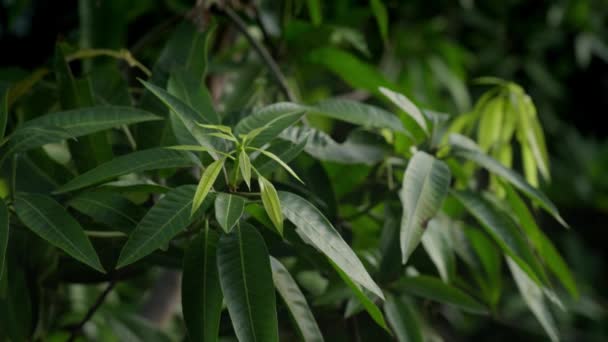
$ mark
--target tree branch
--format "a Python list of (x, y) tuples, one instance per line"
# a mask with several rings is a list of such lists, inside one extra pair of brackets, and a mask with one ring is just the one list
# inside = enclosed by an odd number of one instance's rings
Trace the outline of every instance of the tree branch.
[(85, 324), (89, 321), (104, 302), (108, 294), (111, 292), (115, 285), (115, 281), (111, 280), (106, 288), (98, 297), (93, 305), (89, 309), (82, 320), (78, 323), (70, 328), (71, 331), (70, 336), (67, 341), (69, 342), (73, 342), (79, 334), (81, 334), (83, 328)]
[(263, 46), (248, 32), (246, 23), (242, 20), (238, 14), (227, 5), (223, 6), (216, 6), (215, 8), (220, 12), (226, 15), (235, 25), (240, 32), (244, 35), (251, 45), (256, 51), (267, 66), (283, 93), (289, 101), (295, 101), (295, 97), (288, 87), (285, 77), (279, 67), (265, 47)]

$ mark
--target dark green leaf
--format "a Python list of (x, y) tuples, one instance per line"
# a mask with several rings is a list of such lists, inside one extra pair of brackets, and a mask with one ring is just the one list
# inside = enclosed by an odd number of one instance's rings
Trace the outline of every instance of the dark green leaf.
[[(142, 258), (169, 242), (174, 236), (188, 227), (191, 223), (193, 218), (190, 214), (195, 191), (195, 186), (191, 185), (185, 185), (175, 188), (169, 192), (157, 202), (155, 206), (151, 208), (131, 233), (128, 240), (123, 247), (117, 264), (117, 268), (121, 268)], [(198, 213), (203, 212), (213, 203), (213, 198), (209, 197), (200, 208)]]
[[(288, 163), (294, 159), (303, 151), (306, 144), (306, 139), (302, 139), (297, 143), (276, 139), (278, 140), (273, 141), (271, 145), (267, 150), (277, 156), (286, 163)], [(253, 162), (253, 165), (260, 174), (265, 175), (280, 167), (280, 165), (270, 158), (260, 153)]]
[(62, 193), (71, 191), (97, 184), (126, 174), (161, 169), (185, 167), (196, 166), (200, 166), (200, 162), (193, 154), (183, 151), (179, 151), (162, 148), (152, 148), (154, 149), (143, 150), (120, 156), (89, 171), (76, 177), (58, 189), (56, 193)]
[(61, 205), (48, 196), (22, 193), (18, 193), (15, 200), (15, 210), (20, 220), (35, 233), (55, 246), (61, 249), (76, 259), (101, 272), (105, 272), (93, 247), (79, 223), (73, 218), (68, 213)]
[(299, 105), (291, 103), (276, 103), (256, 111), (239, 121), (235, 127), (235, 135), (239, 136), (252, 133), (257, 133), (253, 140), (248, 141), (249, 146), (259, 147), (270, 141), (279, 135), (284, 130), (298, 121), (304, 115), (304, 109)]
[(387, 41), (388, 37), (388, 27), (389, 23), (388, 16), (388, 12), (385, 6), (381, 0), (371, 0), (370, 5), (378, 26), (379, 31), (381, 36), (384, 41)]
[(9, 236), (9, 216), (8, 209), (6, 205), (2, 199), (0, 199), (0, 283), (2, 282), (5, 265), (5, 261), (8, 244)]
[(124, 197), (119, 194), (111, 192), (97, 191), (99, 192), (89, 192), (81, 194), (69, 201), (68, 205), (82, 213), (90, 217), (94, 220), (107, 226), (129, 234), (138, 223), (140, 208)]
[(313, 106), (308, 107), (311, 113), (318, 114), (362, 126), (368, 128), (385, 128), (404, 133), (406, 132), (400, 119), (396, 115), (377, 107), (350, 100), (340, 99), (330, 99)]
[(218, 340), (220, 319), (222, 307), (222, 294), (218, 275), (216, 251), (219, 235), (210, 229), (206, 228), (192, 241), (186, 250), (184, 258), (181, 294), (183, 315), (190, 341), (214, 342)]
[(399, 342), (420, 342), (424, 341), (421, 325), (417, 316), (417, 314), (404, 297), (388, 294), (386, 300), (384, 309), (387, 319)]
[(296, 226), (296, 231), (302, 238), (306, 242), (311, 244), (324, 254), (341, 270), (357, 283), (377, 296), (383, 299), (383, 294), (381, 290), (373, 280), (359, 259), (349, 246), (326, 218), (312, 205), (304, 199), (294, 194), (286, 192), (278, 192), (279, 197), (283, 214)]
[(230, 234), (223, 235), (220, 239), (218, 246), (217, 257), (220, 282), (232, 323), (237, 337), (239, 341), (248, 342), (256, 341), (273, 342), (278, 342), (278, 325), (275, 294), (268, 252), (262, 237), (255, 228), (244, 222)]

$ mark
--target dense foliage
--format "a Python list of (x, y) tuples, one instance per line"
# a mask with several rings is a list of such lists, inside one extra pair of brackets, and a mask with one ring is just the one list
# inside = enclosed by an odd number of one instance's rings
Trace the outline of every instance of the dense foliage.
[[(595, 292), (580, 287), (544, 226), (569, 228), (556, 206), (540, 188), (553, 183), (550, 138), (564, 125), (556, 118), (562, 86), (540, 61), (550, 45), (539, 44), (525, 53), (504, 57), (503, 35), (473, 2), (462, 1), (455, 9), (470, 35), (461, 45), (444, 33), (459, 22), (443, 15), (405, 23), (399, 15), (426, 11), (422, 2), (372, 1), (261, 1), (257, 3), (234, 1), (166, 1), (161, 9), (152, 1), (135, 2), (82, 0), (78, 4), (78, 25), (56, 42), (51, 55), (34, 70), (1, 69), (0, 96), (0, 340), (215, 341), (221, 338), (249, 341), (451, 340), (469, 337), (551, 339), (602, 338), (589, 320), (602, 321), (603, 309), (594, 302)], [(575, 30), (576, 61), (585, 68), (596, 57), (608, 60), (608, 47), (601, 42), (604, 17), (599, 13), (594, 24)], [(571, 7), (594, 5), (581, 2), (551, 6), (548, 20), (566, 35), (591, 12), (571, 14)], [(12, 7), (7, 27), (19, 29), (20, 8), (31, 4), (23, 0)], [(519, 78), (523, 72), (533, 80), (529, 91), (508, 78)], [(587, 333), (576, 332), (577, 314), (586, 317)], [(553, 123), (545, 137), (542, 114)]]

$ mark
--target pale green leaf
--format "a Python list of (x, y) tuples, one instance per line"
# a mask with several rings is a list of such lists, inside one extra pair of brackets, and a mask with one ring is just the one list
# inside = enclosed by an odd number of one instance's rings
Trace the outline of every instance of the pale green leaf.
[(235, 225), (237, 224), (244, 211), (246, 200), (243, 198), (238, 196), (225, 193), (220, 193), (216, 196), (214, 204), (216, 220), (226, 233), (230, 233)]
[(209, 164), (202, 174), (193, 199), (192, 204), (191, 213), (192, 215), (196, 212), (207, 196), (212, 187), (221, 171), (224, 165), (225, 157)]
[(312, 106), (308, 106), (310, 113), (318, 114), (339, 120), (348, 122), (368, 128), (385, 128), (399, 132), (407, 133), (399, 117), (389, 112), (377, 107), (370, 105), (350, 100), (342, 99), (329, 99)]
[(456, 266), (451, 238), (450, 219), (441, 215), (429, 221), (426, 231), (422, 237), (422, 243), (425, 250), (436, 267), (442, 280), (447, 283), (449, 283), (455, 274)]
[(23, 223), (35, 233), (53, 245), (59, 248), (76, 259), (101, 272), (105, 273), (96, 252), (80, 224), (58, 203), (50, 197), (36, 194), (18, 193), (14, 203), (16, 214)]
[(283, 234), (283, 215), (281, 209), (281, 204), (276, 190), (270, 181), (258, 174), (258, 182), (261, 194), (262, 201), (264, 208), (277, 230), (282, 237)]
[(239, 160), (238, 165), (239, 163), (239, 170), (244, 181), (249, 189), (251, 188), (251, 171), (252, 167), (250, 159), (248, 155), (245, 151), (241, 151), (238, 156)]
[(55, 192), (59, 193), (63, 193), (90, 186), (107, 181), (122, 175), (152, 170), (172, 168), (188, 167), (200, 165), (200, 161), (192, 154), (188, 152), (171, 150), (163, 148), (154, 148), (146, 150), (138, 151), (117, 157), (112, 160), (101, 165), (78, 176), (62, 186)]
[[(275, 140), (267, 150), (280, 158), (283, 162), (288, 163), (294, 159), (304, 150), (306, 143), (306, 136), (297, 143), (293, 143), (289, 141), (279, 140)], [(262, 154), (257, 156), (253, 162), (253, 165), (260, 174), (264, 175), (269, 173), (280, 167), (280, 165), (270, 158)]]
[(265, 150), (257, 148), (249, 148), (251, 149), (259, 152), (272, 159), (287, 171), (295, 178), (302, 183), (304, 183), (298, 175), (284, 162), (277, 156), (274, 154)]
[(324, 339), (318, 326), (314, 316), (308, 304), (304, 295), (295, 281), (281, 262), (271, 256), (270, 259), (274, 284), (277, 291), (285, 303), (293, 319), (304, 342), (322, 342)]
[(404, 95), (391, 90), (384, 87), (380, 87), (380, 92), (401, 110), (413, 118), (416, 122), (423, 130), (424, 132), (428, 134), (429, 130), (424, 116), (418, 107), (410, 100)]
[(269, 256), (264, 240), (257, 230), (249, 224), (243, 222), (230, 234), (226, 234), (221, 237), (218, 245), (217, 260), (220, 282), (230, 317), (238, 340), (244, 342), (278, 342), (278, 324), (275, 294)]
[(175, 145), (177, 146), (173, 146), (165, 147), (168, 149), (186, 151), (205, 152), (210, 153), (214, 153), (219, 154), (230, 159), (234, 160), (234, 157), (226, 153), (212, 148), (196, 145)]
[(325, 255), (341, 270), (357, 283), (377, 296), (383, 299), (383, 293), (371, 277), (359, 259), (349, 246), (327, 219), (311, 204), (303, 198), (294, 194), (286, 192), (278, 192), (283, 213), (296, 227), (296, 232), (301, 236), (303, 240), (312, 245)]
[[(195, 190), (194, 185), (184, 185), (171, 190), (154, 205), (146, 214), (129, 236), (129, 238), (122, 249), (117, 264), (117, 268), (121, 268), (137, 261), (158, 249), (167, 243), (176, 235), (188, 227), (194, 219), (190, 213), (192, 206)], [(213, 198), (209, 198), (200, 206), (199, 213), (203, 212), (213, 204)]]
[(417, 152), (409, 162), (403, 178), (403, 183), (400, 196), (403, 207), (403, 214), (400, 237), (402, 256), (402, 262), (405, 264), (411, 254), (417, 246), (429, 222), (438, 212), (449, 189), (451, 176), (449, 169), (446, 164), (423, 152)]

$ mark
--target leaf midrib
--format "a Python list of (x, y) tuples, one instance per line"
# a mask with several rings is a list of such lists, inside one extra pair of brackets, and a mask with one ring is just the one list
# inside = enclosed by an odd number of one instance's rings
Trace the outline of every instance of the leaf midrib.
[(257, 336), (253, 319), (252, 315), (253, 313), (249, 297), (249, 289), (247, 283), (245, 265), (243, 244), (242, 237), (242, 231), (239, 227), (237, 236), (238, 240), (239, 250), (239, 256), (242, 267), (241, 268), (241, 272), (243, 280), (243, 284), (245, 292), (245, 300), (247, 308), (248, 314), (248, 318), (251, 328), (254, 341), (257, 341)]

